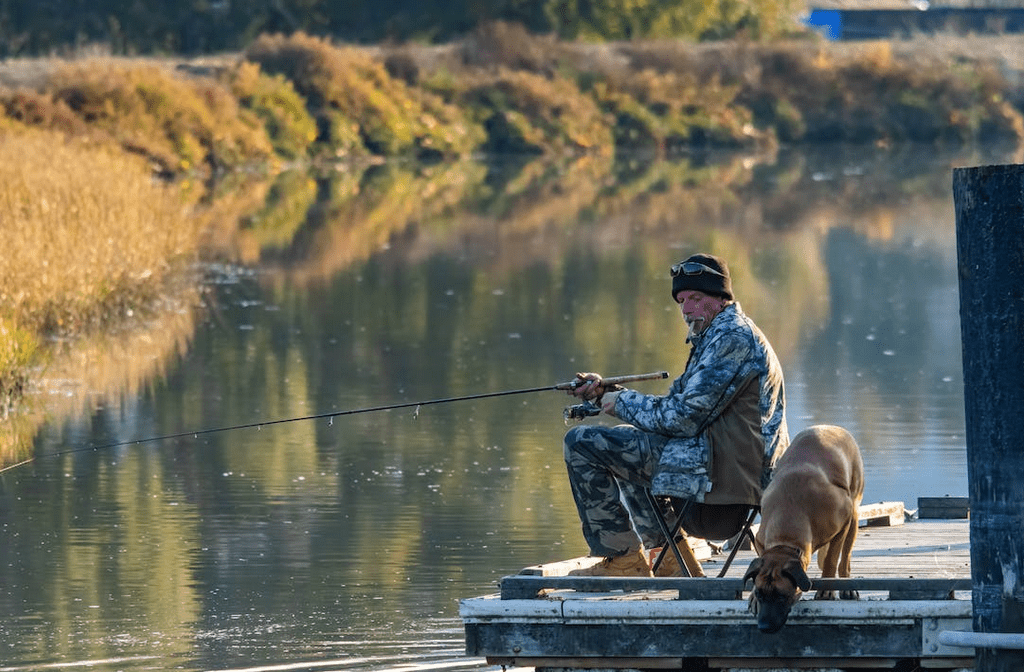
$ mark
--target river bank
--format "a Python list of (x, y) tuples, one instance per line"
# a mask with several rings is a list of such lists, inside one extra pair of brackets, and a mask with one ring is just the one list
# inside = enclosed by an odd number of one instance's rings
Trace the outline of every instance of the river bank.
[(438, 161), (496, 152), (548, 157), (592, 153), (620, 156), (643, 152), (664, 156), (707, 149), (747, 149), (820, 142), (894, 143), (905, 142), (964, 143), (1024, 139), (1024, 66), (1016, 38), (942, 36), (905, 41), (837, 43), (814, 37), (775, 43), (650, 41), (591, 44), (531, 35), (518, 26), (494, 22), (458, 42), (436, 46), (405, 44), (366, 48), (332, 43), (305, 34), (259, 36), (244, 53), (197, 58), (113, 58), (87, 54), (80, 58), (11, 61), (0, 64), (2, 120), (107, 140), (152, 161), (166, 177), (212, 175), (242, 167), (300, 161), (373, 160), (396, 157)]

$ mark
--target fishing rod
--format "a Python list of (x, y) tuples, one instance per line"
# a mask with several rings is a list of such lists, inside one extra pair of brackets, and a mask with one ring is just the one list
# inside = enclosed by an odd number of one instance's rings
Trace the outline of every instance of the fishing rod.
[[(571, 381), (551, 385), (420, 401), (399, 403), (379, 406), (328, 412), (317, 414), (188, 431), (128, 440), (93, 446), (86, 446), (45, 454), (38, 457), (55, 457), (74, 453), (99, 450), (187, 437), (196, 438), (201, 435), (244, 429), (248, 429), (309, 420), (328, 419), (331, 425), (336, 417), (416, 407), (416, 417), (420, 407), (430, 405), (532, 393), (543, 391), (571, 391), (590, 381), (577, 378)], [(634, 374), (612, 377), (602, 377), (602, 385), (608, 386), (655, 379), (664, 379), (668, 377), (668, 371)], [(586, 412), (575, 411), (573, 415), (566, 409), (565, 419), (579, 419), (586, 415), (592, 415), (594, 410), (599, 408), (593, 405), (586, 407)], [(37, 458), (33, 457), (0, 469), (0, 474), (33, 461)]]

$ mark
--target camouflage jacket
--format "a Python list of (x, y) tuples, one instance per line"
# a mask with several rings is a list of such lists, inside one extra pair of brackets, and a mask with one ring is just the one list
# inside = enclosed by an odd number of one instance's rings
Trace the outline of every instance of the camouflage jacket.
[(701, 503), (714, 486), (711, 480), (712, 426), (721, 419), (735, 396), (756, 378), (759, 391), (759, 422), (750, 418), (749, 427), (760, 427), (759, 436), (748, 437), (752, 441), (763, 442), (763, 462), (761, 466), (761, 488), (767, 486), (776, 462), (789, 443), (785, 414), (784, 382), (780, 363), (763, 333), (742, 311), (738, 303), (732, 303), (715, 317), (703, 334), (693, 339), (693, 349), (684, 372), (675, 380), (666, 395), (647, 395), (634, 390), (620, 392), (615, 402), (614, 416), (652, 434), (652, 448), (662, 447), (659, 462), (654, 472), (652, 488), (655, 494), (694, 499)]

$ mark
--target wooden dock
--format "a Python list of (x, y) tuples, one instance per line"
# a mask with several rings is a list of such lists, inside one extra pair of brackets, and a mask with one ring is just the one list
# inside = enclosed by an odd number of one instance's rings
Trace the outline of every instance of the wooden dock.
[[(462, 600), (459, 611), (465, 626), (467, 655), (485, 657), (490, 664), (553, 670), (592, 669), (680, 670), (779, 669), (972, 669), (975, 650), (940, 643), (941, 632), (972, 630), (969, 526), (967, 520), (904, 520), (901, 503), (898, 517), (889, 503), (862, 507), (862, 525), (854, 548), (851, 579), (821, 579), (815, 563), (807, 569), (815, 587), (858, 589), (859, 601), (815, 601), (811, 592), (794, 607), (784, 628), (778, 634), (761, 634), (750, 611), (741, 578), (755, 553), (741, 549), (723, 578), (622, 578), (566, 576), (568, 570), (594, 562), (590, 557), (526, 568), (519, 574), (502, 578), (498, 594)], [(696, 549), (708, 576), (717, 576), (727, 553), (708, 547)]]

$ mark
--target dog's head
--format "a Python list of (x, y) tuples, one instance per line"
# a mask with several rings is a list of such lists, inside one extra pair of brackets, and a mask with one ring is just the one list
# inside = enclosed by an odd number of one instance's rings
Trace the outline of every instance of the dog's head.
[(801, 592), (811, 589), (811, 583), (799, 558), (788, 554), (772, 553), (771, 548), (763, 556), (753, 559), (743, 579), (744, 584), (752, 579), (753, 583), (749, 604), (750, 610), (756, 615), (759, 631), (770, 634), (778, 632), (784, 625), (792, 607), (799, 598)]

